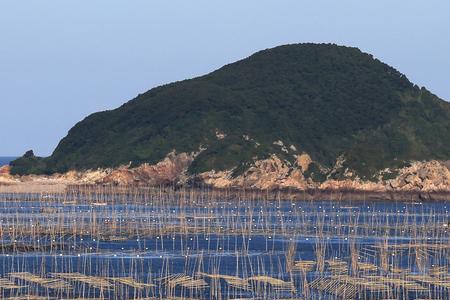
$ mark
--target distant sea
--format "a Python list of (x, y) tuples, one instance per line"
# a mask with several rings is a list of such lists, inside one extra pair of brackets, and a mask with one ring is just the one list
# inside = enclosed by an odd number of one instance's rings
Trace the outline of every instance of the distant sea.
[(0, 155), (0, 166), (7, 165), (13, 160), (17, 158), (18, 157), (1, 157)]

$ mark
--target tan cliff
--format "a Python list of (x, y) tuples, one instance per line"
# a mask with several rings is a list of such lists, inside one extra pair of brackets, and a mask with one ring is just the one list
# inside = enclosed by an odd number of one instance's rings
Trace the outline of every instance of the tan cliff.
[(10, 169), (12, 169), (8, 166), (0, 166), (0, 185), (3, 184), (12, 184), (18, 181), (19, 180), (13, 177), (15, 176), (10, 175)]
[[(394, 192), (450, 192), (450, 163), (440, 161), (414, 162), (403, 168), (395, 170), (383, 170), (380, 174), (378, 181), (364, 181), (353, 175), (351, 170), (345, 170), (344, 177), (339, 180), (329, 178), (323, 182), (315, 182), (305, 175), (313, 161), (309, 155), (305, 153), (297, 156), (295, 162), (291, 163), (283, 160), (276, 155), (272, 155), (266, 159), (255, 161), (253, 165), (240, 174), (234, 174), (234, 170), (204, 172), (194, 177), (188, 175), (188, 169), (197, 154), (171, 152), (161, 161), (153, 165), (145, 164), (135, 168), (124, 166), (113, 169), (106, 169), (90, 170), (81, 172), (71, 171), (64, 174), (55, 174), (51, 176), (12, 176), (9, 172), (9, 167), (5, 166), (0, 168), (0, 185), (58, 185), (62, 186), (82, 184), (122, 185), (120, 186), (137, 185), (185, 184), (192, 180), (217, 188), (237, 188), (242, 187), (258, 189), (284, 189), (289, 188), (297, 190), (353, 190), (385, 193)], [(329, 170), (330, 175), (337, 168), (341, 167), (344, 158), (339, 156), (333, 169)], [(383, 180), (381, 174), (392, 174), (391, 179)]]
[(131, 168), (127, 166), (121, 166), (117, 168), (111, 168), (85, 171), (79, 172), (73, 171), (63, 174), (57, 174), (49, 178), (52, 178), (72, 184), (101, 184), (126, 185), (156, 185), (174, 183), (181, 183), (187, 180), (186, 172), (194, 157), (194, 154), (180, 153), (171, 152), (161, 161), (153, 165), (147, 164), (143, 164), (135, 168)]
[(394, 179), (387, 181), (386, 188), (394, 190), (413, 191), (445, 191), (450, 190), (450, 166), (449, 162), (441, 162), (432, 160), (434, 161), (422, 162), (414, 162), (409, 166), (398, 170), (399, 174)]
[(290, 187), (300, 189), (306, 189), (311, 183), (306, 180), (300, 168), (294, 168), (290, 166), (275, 155), (272, 155), (270, 158), (262, 160), (256, 161), (254, 165), (247, 170), (243, 174), (236, 176), (232, 176), (232, 170), (228, 171), (222, 171), (218, 172), (212, 171), (200, 174), (199, 177), (202, 181), (209, 185), (220, 188), (229, 187), (246, 187), (260, 189), (267, 189), (286, 188)]

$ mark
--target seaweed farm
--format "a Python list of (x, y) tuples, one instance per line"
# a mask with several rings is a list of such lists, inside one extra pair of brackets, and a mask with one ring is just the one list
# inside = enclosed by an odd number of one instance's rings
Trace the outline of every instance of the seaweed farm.
[(450, 299), (450, 278), (449, 267), (450, 253), (448, 204), (441, 202), (416, 203), (408, 202), (350, 200), (303, 201), (287, 192), (266, 192), (201, 189), (97, 187), (84, 186), (69, 189), (66, 193), (44, 194), (0, 193), (0, 299), (7, 299)]

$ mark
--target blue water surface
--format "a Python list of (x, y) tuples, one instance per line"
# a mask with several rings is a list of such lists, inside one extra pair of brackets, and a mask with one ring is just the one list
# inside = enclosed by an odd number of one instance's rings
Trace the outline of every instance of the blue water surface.
[(0, 156), (0, 166), (7, 165), (13, 160), (17, 158), (15, 157), (4, 157)]

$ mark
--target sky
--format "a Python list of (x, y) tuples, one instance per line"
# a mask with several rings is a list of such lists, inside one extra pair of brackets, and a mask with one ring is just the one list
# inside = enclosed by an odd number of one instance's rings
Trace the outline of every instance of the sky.
[(93, 112), (115, 108), (139, 94), (161, 84), (198, 76), (212, 71), (223, 65), (248, 56), (257, 51), (283, 44), (309, 42), (324, 42), (358, 47), (401, 71), (413, 82), (428, 89), (442, 98), (450, 101), (450, 1), (388, 0), (367, 1), (355, 0), (316, 0), (312, 1), (294, 0), (229, 0), (225, 1), (197, 0), (192, 1), (108, 0), (83, 1), (65, 0), (0, 0), (0, 156), (17, 156), (32, 148), (37, 155), (48, 156), (72, 126)]

